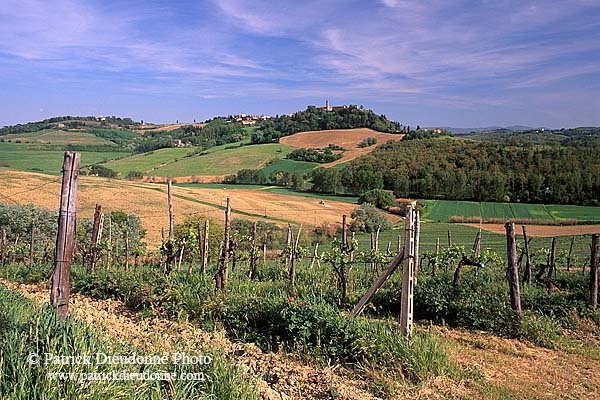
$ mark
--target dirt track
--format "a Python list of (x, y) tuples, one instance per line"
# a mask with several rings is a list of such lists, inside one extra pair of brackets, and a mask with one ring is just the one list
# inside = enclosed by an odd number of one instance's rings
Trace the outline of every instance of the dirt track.
[(303, 132), (281, 138), (280, 143), (286, 145), (299, 148), (324, 148), (331, 144), (341, 146), (347, 149), (343, 154), (342, 159), (326, 164), (322, 164), (323, 167), (328, 167), (354, 159), (370, 152), (377, 146), (375, 145), (364, 148), (358, 147), (358, 144), (368, 137), (375, 137), (377, 140), (377, 144), (382, 144), (392, 140), (394, 141), (401, 140), (404, 135), (398, 134), (381, 133), (367, 128), (359, 128), (357, 129), (314, 131)]
[[(600, 225), (582, 225), (564, 226), (542, 225), (527, 225), (527, 235), (533, 237), (544, 237), (565, 236), (582, 235), (587, 234), (600, 233)], [(506, 232), (503, 224), (483, 224), (481, 229), (494, 233), (501, 234), (505, 234)], [(481, 228), (479, 224), (475, 223), (476, 224), (463, 224), (477, 228)], [(519, 228), (516, 233), (519, 234), (520, 230)]]

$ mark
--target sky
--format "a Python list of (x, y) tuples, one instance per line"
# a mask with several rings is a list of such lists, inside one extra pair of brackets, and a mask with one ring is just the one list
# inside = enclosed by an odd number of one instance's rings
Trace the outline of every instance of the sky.
[(0, 126), (35, 121), (58, 115), (114, 115), (157, 123), (194, 122), (217, 116), (243, 113), (272, 115), (288, 113), (325, 103), (362, 105), (406, 125), (468, 127), (523, 125), (553, 128), (600, 125), (600, 0), (536, 1), (492, 0), (470, 1), (436, 0), (427, 1), (379, 0), (203, 0), (0, 0)]

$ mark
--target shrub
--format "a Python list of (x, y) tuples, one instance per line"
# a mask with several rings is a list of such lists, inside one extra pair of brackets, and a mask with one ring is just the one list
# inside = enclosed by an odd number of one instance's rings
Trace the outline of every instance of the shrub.
[(359, 198), (358, 201), (361, 204), (365, 203), (369, 203), (381, 209), (385, 209), (396, 205), (395, 197), (392, 191), (380, 189), (373, 189), (363, 193)]
[(365, 139), (358, 144), (358, 147), (363, 148), (371, 146), (377, 143), (377, 139), (374, 137), (369, 137)]
[(387, 218), (379, 213), (378, 209), (373, 205), (369, 203), (365, 203), (351, 211), (351, 216), (352, 220), (350, 224), (350, 230), (357, 232), (366, 232), (368, 233), (376, 231), (379, 225), (381, 230), (387, 230), (391, 228), (391, 224)]

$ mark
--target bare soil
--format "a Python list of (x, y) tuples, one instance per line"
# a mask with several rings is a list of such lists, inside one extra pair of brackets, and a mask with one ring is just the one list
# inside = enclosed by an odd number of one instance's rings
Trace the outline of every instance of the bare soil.
[[(383, 144), (390, 140), (397, 141), (403, 138), (404, 134), (392, 134), (379, 132), (366, 128), (358, 128), (358, 129), (311, 131), (303, 132), (281, 138), (279, 143), (298, 148), (325, 148), (330, 144), (341, 146), (347, 149), (343, 154), (342, 158), (333, 162), (321, 165), (324, 167), (330, 167), (345, 162), (349, 161), (370, 152), (380, 144)], [(377, 145), (361, 148), (357, 145), (368, 137), (375, 137), (377, 140)]]

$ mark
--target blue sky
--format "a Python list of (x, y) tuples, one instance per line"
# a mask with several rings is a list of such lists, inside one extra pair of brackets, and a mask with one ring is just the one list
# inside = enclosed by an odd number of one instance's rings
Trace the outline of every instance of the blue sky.
[(244, 113), (284, 114), (305, 108), (309, 104), (322, 104), (327, 97), (334, 104), (360, 104), (408, 125), (467, 127), (516, 124), (556, 127), (600, 125), (600, 0), (541, 1), (488, 1), (316, 0), (294, 1), (220, 0), (210, 1), (174, 0), (0, 0), (0, 126), (31, 121), (59, 115), (118, 115), (151, 122), (199, 121), (217, 115)]

